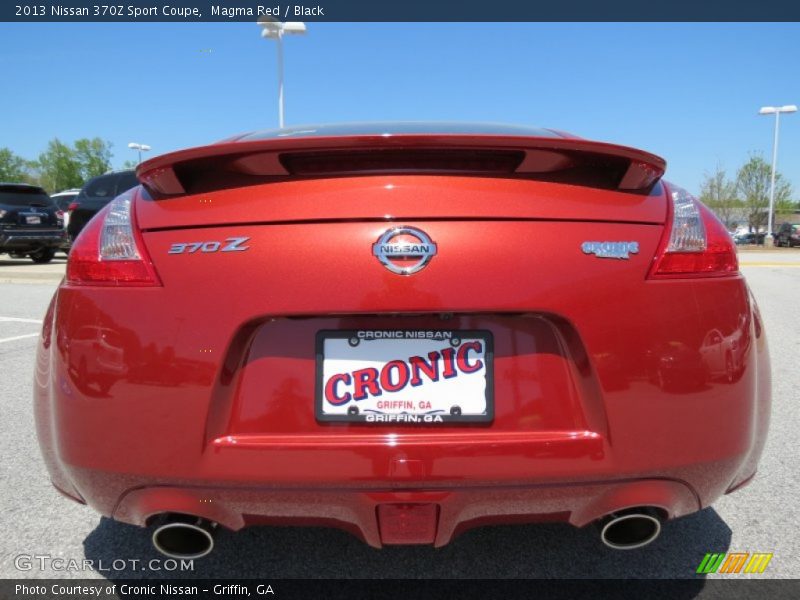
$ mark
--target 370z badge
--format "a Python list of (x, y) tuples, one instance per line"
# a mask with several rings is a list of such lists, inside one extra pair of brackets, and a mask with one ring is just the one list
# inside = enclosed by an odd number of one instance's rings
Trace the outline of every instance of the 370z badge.
[(483, 330), (333, 330), (318, 332), (316, 343), (316, 416), (319, 421), (346, 421), (374, 423), (434, 424), (452, 422), (487, 422), (493, 420), (493, 342), (491, 332)]
[(173, 243), (169, 249), (168, 254), (190, 254), (198, 252), (204, 253), (223, 252), (237, 252), (249, 250), (249, 246), (243, 245), (251, 238), (247, 237), (231, 237), (221, 241), (208, 241), (177, 243)]

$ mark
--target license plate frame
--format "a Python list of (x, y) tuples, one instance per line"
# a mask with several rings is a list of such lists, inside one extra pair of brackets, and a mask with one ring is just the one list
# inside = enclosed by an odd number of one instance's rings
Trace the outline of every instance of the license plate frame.
[[(494, 419), (494, 354), (492, 331), (463, 329), (454, 330), (412, 329), (352, 329), (348, 330), (319, 330), (316, 335), (315, 412), (317, 421), (324, 423), (365, 423), (370, 425), (415, 424), (427, 425), (448, 424), (491, 423)], [(450, 377), (444, 377), (447, 361), (441, 353), (436, 373), (440, 375), (437, 380), (423, 380), (420, 371), (415, 372), (422, 383), (406, 385), (400, 392), (409, 387), (416, 388), (407, 393), (413, 396), (415, 390), (423, 389), (423, 384), (428, 384), (428, 389), (433, 389), (440, 383), (449, 384), (440, 386), (442, 393), (452, 393), (460, 387), (465, 388), (472, 394), (471, 386), (483, 387), (483, 411), (470, 410), (467, 414), (453, 413), (454, 409), (460, 410), (460, 405), (451, 405), (449, 412), (439, 406), (447, 404), (436, 398), (439, 405), (425, 416), (419, 409), (410, 413), (406, 411), (381, 413), (370, 409), (361, 410), (357, 404), (360, 400), (351, 399), (341, 405), (347, 412), (333, 412), (325, 409), (334, 406), (325, 399), (325, 377), (326, 343), (333, 340), (338, 352), (356, 352), (355, 348), (364, 343), (374, 346), (363, 346), (362, 352), (369, 348), (386, 354), (388, 345), (395, 345), (397, 357), (391, 361), (372, 361), (377, 365), (385, 365), (389, 362), (403, 362), (418, 354), (403, 357), (416, 345), (445, 349), (452, 348), (455, 354), (449, 365), (458, 372)], [(471, 372), (461, 371), (457, 359), (459, 347), (470, 344), (464, 351), (464, 366), (473, 368), (482, 362), (481, 368)], [(385, 395), (399, 402), (411, 401), (396, 397), (397, 391), (388, 390)], [(478, 407), (480, 394), (476, 392), (471, 404)], [(475, 376), (479, 372), (483, 373), (483, 386)], [(342, 355), (336, 357), (329, 355), (331, 361), (342, 361)], [(482, 352), (475, 346), (475, 342), (482, 342)], [(459, 376), (463, 379), (461, 385), (454, 382)], [(414, 373), (413, 368), (407, 361), (410, 375)], [(396, 337), (370, 337), (375, 335)], [(401, 380), (398, 372), (398, 385)], [(355, 405), (357, 412), (351, 410)]]

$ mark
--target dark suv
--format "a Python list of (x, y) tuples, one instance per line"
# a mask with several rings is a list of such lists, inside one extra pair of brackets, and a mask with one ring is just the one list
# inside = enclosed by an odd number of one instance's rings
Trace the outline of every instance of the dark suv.
[(70, 205), (69, 221), (67, 229), (70, 239), (74, 240), (89, 220), (108, 203), (118, 195), (139, 184), (134, 171), (128, 170), (104, 174), (90, 179), (83, 187), (78, 195)]
[(782, 224), (778, 230), (774, 235), (774, 245), (787, 247), (800, 246), (800, 225), (787, 223)]
[(42, 188), (26, 184), (10, 183), (0, 183), (0, 253), (7, 253), (16, 258), (28, 256), (36, 263), (46, 263), (52, 260), (56, 252), (66, 241), (61, 211)]

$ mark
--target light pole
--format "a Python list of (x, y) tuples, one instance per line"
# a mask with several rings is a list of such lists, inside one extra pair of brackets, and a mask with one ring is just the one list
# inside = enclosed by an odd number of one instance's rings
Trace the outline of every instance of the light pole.
[(773, 149), (771, 172), (771, 177), (769, 203), (768, 223), (766, 237), (772, 240), (773, 236), (774, 193), (776, 172), (779, 133), (780, 113), (793, 113), (797, 111), (797, 105), (786, 105), (778, 107), (770, 106), (763, 107), (759, 110), (759, 114), (764, 115), (775, 114), (775, 119)]
[(283, 36), (287, 34), (292, 34), (297, 35), (306, 33), (306, 27), (304, 23), (300, 22), (282, 22), (270, 17), (264, 16), (258, 19), (258, 25), (262, 27), (261, 37), (268, 39), (275, 39), (277, 43), (278, 83), (278, 102), (279, 126), (282, 130), (284, 126), (284, 78), (283, 55)]
[(145, 152), (151, 150), (151, 148), (149, 145), (132, 142), (127, 145), (131, 149), (138, 150), (138, 163), (141, 164), (142, 160), (142, 152)]

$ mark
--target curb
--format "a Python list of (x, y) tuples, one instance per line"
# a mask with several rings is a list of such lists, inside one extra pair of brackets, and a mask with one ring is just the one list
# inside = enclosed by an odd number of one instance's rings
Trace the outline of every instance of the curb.
[(21, 283), (32, 284), (52, 284), (56, 285), (60, 283), (63, 278), (63, 275), (57, 274), (45, 274), (38, 276), (31, 274), (25, 274), (18, 276), (7, 276), (9, 275), (0, 276), (0, 283), (7, 284)]

